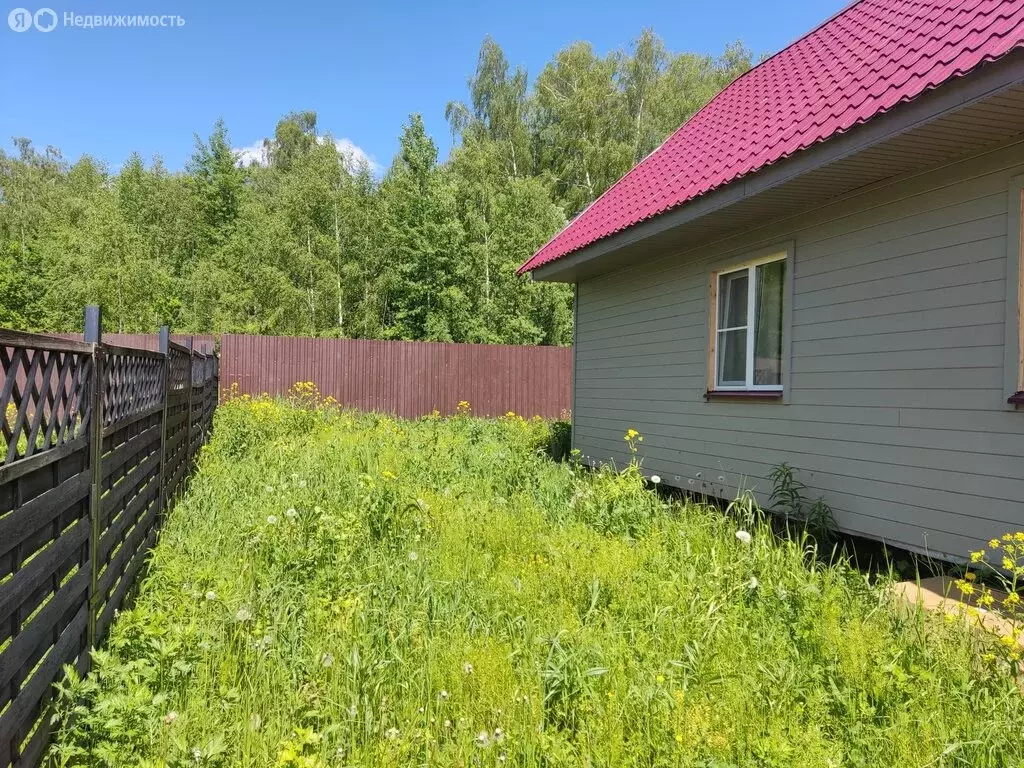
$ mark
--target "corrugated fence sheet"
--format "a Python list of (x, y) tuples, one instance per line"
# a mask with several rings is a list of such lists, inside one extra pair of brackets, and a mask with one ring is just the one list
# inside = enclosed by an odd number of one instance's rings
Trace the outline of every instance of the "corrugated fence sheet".
[[(520, 415), (556, 418), (568, 415), (572, 406), (572, 350), (568, 347), (552, 347), (393, 341), (349, 340), (224, 334), (220, 338), (220, 384), (222, 393), (235, 384), (240, 394), (284, 396), (295, 383), (312, 381), (323, 397), (332, 396), (344, 406), (414, 418), (437, 410), (443, 414), (453, 413), (461, 400), (468, 401), (476, 415), (497, 416), (512, 411)], [(159, 340), (156, 334), (104, 334), (105, 342), (155, 351)], [(196, 351), (210, 351), (216, 348), (217, 336), (173, 334), (171, 340), (184, 345), (191, 338)], [(82, 334), (57, 334), (61, 337), (81, 341)]]
[(468, 401), (476, 415), (493, 416), (513, 411), (523, 416), (561, 417), (571, 411), (572, 350), (566, 347), (542, 347), (229, 335), (221, 336), (221, 389), (237, 384), (241, 393), (282, 395), (296, 382), (313, 381), (324, 397), (331, 395), (344, 406), (411, 417), (426, 415), (436, 410), (444, 414), (453, 413), (460, 401)]

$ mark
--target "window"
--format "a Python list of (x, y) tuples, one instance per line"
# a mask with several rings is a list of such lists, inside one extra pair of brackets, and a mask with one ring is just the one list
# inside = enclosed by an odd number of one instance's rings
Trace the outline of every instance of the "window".
[(741, 391), (746, 392), (782, 393), (784, 337), (784, 302), (786, 279), (786, 254), (782, 253), (719, 271), (712, 275), (712, 295), (715, 299), (711, 323), (709, 363), (709, 390), (717, 392)]

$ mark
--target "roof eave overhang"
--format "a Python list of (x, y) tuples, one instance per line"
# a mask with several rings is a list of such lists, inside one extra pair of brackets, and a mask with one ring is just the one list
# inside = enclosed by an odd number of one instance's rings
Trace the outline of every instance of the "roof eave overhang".
[[(996, 61), (984, 64), (964, 76), (956, 77), (916, 98), (847, 131), (710, 192), (679, 207), (600, 240), (580, 250), (533, 269), (533, 279), (557, 282), (573, 282), (634, 263), (650, 245), (663, 245), (687, 233), (681, 246), (699, 244), (701, 222), (741, 203), (752, 203), (773, 193), (794, 188), (811, 173), (839, 166), (845, 160), (918, 131), (1024, 82), (1024, 50), (1018, 49)], [(866, 185), (860, 176), (857, 185), (845, 188), (838, 182), (830, 193), (821, 194), (819, 181), (815, 198), (820, 204)], [(1024, 122), (1007, 121), (1005, 139), (1024, 131)], [(965, 152), (951, 152), (951, 158), (978, 149), (978, 142), (964, 135)], [(894, 175), (880, 172), (878, 178), (867, 182), (881, 181)], [(797, 205), (789, 214), (813, 206)], [(919, 169), (901, 168), (898, 175)]]

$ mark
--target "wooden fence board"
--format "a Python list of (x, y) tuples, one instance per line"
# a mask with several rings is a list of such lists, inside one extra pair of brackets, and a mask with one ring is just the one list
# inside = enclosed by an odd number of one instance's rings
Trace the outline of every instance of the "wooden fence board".
[[(159, 521), (175, 490), (182, 486), (211, 425), (218, 387), (218, 360), (178, 344), (131, 346), (131, 337), (104, 344), (97, 333), (93, 343), (0, 330), (0, 612), (0, 768), (39, 766), (49, 740), (49, 714), (53, 684), (61, 678), (65, 664), (73, 664), (83, 675), (88, 670), (90, 644), (101, 643), (117, 610), (124, 605), (156, 539)], [(196, 403), (194, 420), (189, 405)]]

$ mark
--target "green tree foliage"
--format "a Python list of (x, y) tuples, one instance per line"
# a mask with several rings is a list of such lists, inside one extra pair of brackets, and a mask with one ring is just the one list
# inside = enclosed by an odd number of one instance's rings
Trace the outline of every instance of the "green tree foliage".
[(601, 56), (587, 43), (574, 43), (556, 54), (532, 83), (523, 69), (512, 66), (495, 40), (485, 38), (464, 101), (451, 101), (446, 108), (453, 146), (445, 160), (415, 113), (402, 128), (399, 151), (383, 175), (339, 150), (331, 136), (320, 134), (315, 111), (284, 115), (262, 147), (263, 162), (241, 163), (220, 120), (208, 138), (196, 137), (193, 155), (181, 173), (133, 154), (116, 173), (86, 156), (71, 164), (52, 146), (40, 152), (26, 139), (15, 139), (13, 152), (0, 152), (0, 325), (35, 330), (77, 330), (83, 303), (102, 302), (109, 331), (148, 331), (165, 322), (179, 330), (519, 344), (566, 344), (572, 340), (571, 287), (535, 282), (514, 272), (525, 259), (751, 63), (751, 52), (734, 43), (718, 57), (672, 52), (648, 29), (628, 49)]

